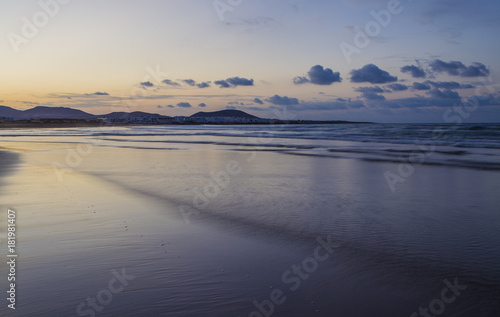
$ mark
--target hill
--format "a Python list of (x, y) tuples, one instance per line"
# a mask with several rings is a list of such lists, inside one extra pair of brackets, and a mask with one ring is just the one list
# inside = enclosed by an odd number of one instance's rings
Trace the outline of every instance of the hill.
[(200, 118), (202, 117), (209, 118), (220, 117), (218, 118), (226, 117), (243, 118), (258, 119), (258, 117), (249, 114), (243, 111), (237, 110), (220, 110), (222, 111), (208, 112), (199, 112), (192, 115), (191, 114), (191, 118)]
[(23, 111), (4, 106), (0, 106), (0, 117), (12, 118), (27, 119), (92, 119), (97, 117), (93, 115), (80, 110), (64, 107), (54, 107), (38, 106), (34, 108)]

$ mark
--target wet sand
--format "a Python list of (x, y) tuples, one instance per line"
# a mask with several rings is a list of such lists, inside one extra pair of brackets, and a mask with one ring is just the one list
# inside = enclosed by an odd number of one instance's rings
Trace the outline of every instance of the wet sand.
[[(21, 152), (16, 169), (2, 164), (4, 186), (0, 188), (0, 209), (14, 208), (17, 212), (19, 253), (17, 314), (24, 316), (90, 316), (93, 310), (99, 316), (260, 316), (272, 311), (272, 316), (408, 316), (430, 302), (455, 278), (468, 287), (445, 311), (450, 315), (496, 316), (499, 292), (497, 234), (498, 216), (494, 212), (498, 197), (489, 189), (498, 185), (498, 179), (491, 172), (437, 167), (422, 167), (414, 180), (403, 185), (398, 195), (392, 195), (380, 175), (391, 164), (289, 155), (260, 151), (250, 163), (250, 153), (200, 144), (185, 151), (182, 146), (168, 150), (98, 146), (84, 152), (84, 143), (68, 143), (50, 139), (45, 143), (31, 142), (26, 138), (19, 142), (4, 142), (0, 146)], [(195, 200), (196, 188), (207, 196), (206, 185), (223, 181), (221, 171), (234, 172), (229, 184), (203, 206), (203, 199)], [(14, 162), (13, 154), (0, 153), (5, 161)], [(73, 161), (75, 165), (63, 173), (53, 167), (67, 167)], [(1, 315), (12, 316), (4, 304), (0, 309)], [(0, 235), (6, 235), (5, 220), (1, 220)], [(67, 153), (80, 153), (81, 159), (69, 158)], [(97, 309), (86, 301), (96, 297)], [(466, 185), (458, 185), (456, 179), (468, 179)], [(0, 278), (7, 275), (6, 268), (1, 267)], [(123, 282), (110, 283), (119, 274)]]

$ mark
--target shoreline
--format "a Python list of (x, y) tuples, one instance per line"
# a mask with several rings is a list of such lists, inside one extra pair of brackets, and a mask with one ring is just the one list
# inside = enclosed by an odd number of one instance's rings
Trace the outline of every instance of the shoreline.
[(104, 124), (101, 122), (86, 121), (76, 122), (0, 122), (0, 129), (20, 129), (43, 128), (69, 128), (102, 127), (116, 127), (139, 126), (203, 126), (201, 125), (210, 126), (261, 126), (284, 125), (301, 125), (322, 124), (326, 125), (331, 124), (378, 124), (373, 122), (361, 122), (339, 121), (307, 121), (303, 120), (297, 121), (283, 121), (278, 120), (268, 123), (162, 123), (158, 124), (150, 123), (108, 123)]

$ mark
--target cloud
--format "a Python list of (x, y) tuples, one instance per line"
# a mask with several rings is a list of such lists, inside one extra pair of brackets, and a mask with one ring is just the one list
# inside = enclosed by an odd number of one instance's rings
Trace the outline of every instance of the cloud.
[(335, 82), (340, 82), (343, 80), (342, 79), (339, 72), (335, 72), (335, 73), (330, 69), (328, 68), (324, 69), (322, 65), (318, 65), (311, 67), (311, 68), (308, 73), (309, 79), (311, 83), (318, 85), (330, 85)]
[(338, 98), (330, 101), (316, 102), (307, 102), (299, 104), (291, 105), (287, 105), (287, 110), (296, 111), (307, 111), (311, 110), (318, 111), (344, 110), (366, 108), (365, 103), (361, 100), (355, 100)]
[(460, 99), (460, 97), (458, 93), (449, 89), (439, 90), (438, 88), (434, 88), (430, 90), (425, 94), (431, 95), (429, 96), (440, 99)]
[(206, 107), (206, 104), (205, 103), (201, 103), (197, 106), (199, 107), (203, 107), (202, 108)]
[(424, 83), (432, 86), (437, 88), (448, 89), (460, 89), (475, 88), (475, 86), (470, 84), (467, 84), (463, 85), (459, 83), (454, 81), (444, 82), (436, 82), (428, 80), (429, 81), (425, 81)]
[(140, 85), (142, 85), (144, 87), (152, 87), (155, 85), (149, 81), (144, 81), (146, 82), (141, 82)]
[(374, 84), (378, 84), (394, 82), (398, 80), (396, 76), (392, 76), (386, 71), (382, 70), (374, 64), (368, 64), (357, 70), (353, 70), (350, 72), (351, 76), (351, 82), (356, 83), (368, 82)]
[(196, 85), (196, 81), (192, 79), (184, 79), (186, 80), (182, 80), (182, 81), (190, 86), (194, 86)]
[(262, 104), (264, 103), (261, 99), (257, 98), (255, 98), (254, 101), (255, 103), (263, 105)]
[(390, 84), (386, 86), (393, 91), (404, 91), (408, 90), (409, 87), (406, 85), (401, 84), (397, 83), (392, 83), (394, 84)]
[(275, 105), (284, 105), (282, 106), (294, 105), (299, 104), (299, 100), (296, 98), (292, 98), (285, 96), (282, 97), (278, 95), (274, 95), (274, 96), (266, 100)]
[(237, 77), (231, 77), (233, 78), (228, 78), (225, 80), (220, 80), (213, 82), (221, 88), (225, 88), (241, 86), (252, 86), (254, 85), (254, 81), (253, 79), (249, 79)]
[(175, 107), (173, 105), (169, 105), (166, 107), (173, 108)]
[(186, 108), (190, 108), (192, 107), (190, 103), (186, 102), (181, 102), (177, 104), (177, 107)]
[(254, 81), (253, 79), (249, 79), (237, 77), (232, 77), (225, 80), (231, 85), (236, 86), (252, 86), (254, 85)]
[(374, 87), (358, 87), (354, 89), (355, 91), (363, 93), (383, 93), (384, 91), (381, 87), (377, 86), (372, 86)]
[(381, 93), (385, 92), (381, 87), (377, 86), (372, 86), (374, 87), (359, 87), (354, 89), (355, 91), (360, 92), (362, 93), (361, 97), (367, 100), (373, 100), (371, 101), (378, 100), (383, 100), (387, 99), (382, 95), (378, 94)]
[(203, 82), (196, 85), (198, 88), (206, 88), (210, 87), (210, 82)]
[(162, 109), (163, 107), (164, 106), (158, 105), (157, 108)]
[(167, 79), (166, 79), (162, 81), (162, 83), (173, 86), (180, 86), (180, 84), (174, 81)]
[(302, 76), (298, 76), (293, 79), (293, 83), (297, 85), (308, 83), (311, 81), (307, 78)]
[(427, 84), (424, 83), (414, 82), (412, 86), (413, 89), (416, 90), (430, 90), (431, 88), (431, 86)]
[(366, 99), (366, 100), (375, 101), (386, 100), (385, 96), (374, 93), (363, 93), (362, 97)]
[(496, 96), (495, 96), (491, 94), (484, 94), (486, 95), (479, 96), (467, 97), (467, 101), (470, 103), (474, 104), (478, 104), (480, 106), (500, 106), (500, 93)]
[(464, 77), (482, 77), (490, 75), (490, 71), (484, 64), (480, 63), (471, 63), (473, 64), (469, 66), (462, 72), (461, 76)]
[(330, 85), (336, 82), (341, 82), (342, 80), (339, 72), (334, 72), (329, 68), (325, 68), (320, 65), (314, 65), (308, 72), (308, 77), (298, 76), (293, 79), (294, 84), (298, 85), (307, 83), (311, 83), (317, 85)]
[(214, 84), (219, 85), (219, 88), (228, 88), (232, 86), (225, 80), (217, 80), (219, 81), (215, 81)]
[(409, 73), (411, 74), (413, 78), (424, 78), (426, 77), (426, 73), (425, 72), (421, 67), (413, 65), (407, 65), (402, 67), (401, 67), (400, 71), (403, 73)]
[(468, 89), (475, 88), (477, 87), (471, 84), (462, 84), (460, 88), (463, 89)]
[(90, 94), (86, 94), (89, 95), (102, 96), (106, 96), (110, 95), (106, 92), (97, 92)]
[(444, 72), (451, 76), (472, 77), (482, 77), (490, 75), (490, 70), (482, 63), (475, 62), (468, 66), (459, 61), (455, 61), (445, 62), (439, 59), (436, 59), (430, 63), (430, 66), (433, 71), (437, 73), (441, 73)]
[[(206, 82), (197, 83), (195, 80), (191, 79), (185, 79), (181, 81), (188, 85), (193, 87), (195, 86), (199, 88), (206, 88), (210, 87), (210, 81)], [(227, 88), (226, 86), (225, 88)]]

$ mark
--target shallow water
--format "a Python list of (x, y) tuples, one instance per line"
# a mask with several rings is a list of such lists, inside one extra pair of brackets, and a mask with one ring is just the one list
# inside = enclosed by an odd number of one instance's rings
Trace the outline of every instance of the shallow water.
[[(497, 169), (499, 150), (495, 148), (495, 126), (483, 130), (471, 126), (443, 142), (429, 137), (430, 127), (398, 126), (406, 141), (398, 143), (399, 133), (387, 138), (394, 126), (358, 126), (350, 131), (348, 126), (290, 127), (159, 127), (3, 131), (0, 146), (20, 153), (24, 162), (14, 174), (6, 175), (0, 194), (1, 209), (14, 208), (19, 214), (19, 311), (28, 316), (55, 316), (78, 315), (77, 306), (107, 287), (114, 270), (126, 269), (135, 278), (99, 312), (97, 316), (259, 316), (257, 305), (270, 312), (269, 301), (273, 294), (283, 293), (273, 308), (273, 316), (409, 316), (441, 296), (442, 289), (454, 281), (466, 287), (452, 302), (444, 306), (446, 316), (497, 316), (500, 311), (500, 257), (499, 204), (500, 175)], [(435, 146), (422, 163), (412, 165), (415, 170), (391, 187), (385, 175), (389, 172), (402, 176), (398, 168), (408, 163), (408, 156), (422, 144)], [(326, 259), (322, 261), (314, 258), (319, 241), (330, 240), (330, 249), (321, 249)], [(479, 136), (483, 132), (482, 147), (463, 147)], [(294, 271), (293, 265), (302, 266), (302, 271)], [(5, 236), (5, 225), (2, 221), (1, 234)], [(364, 135), (363, 142), (354, 141)], [(0, 275), (7, 274), (3, 266)]]

